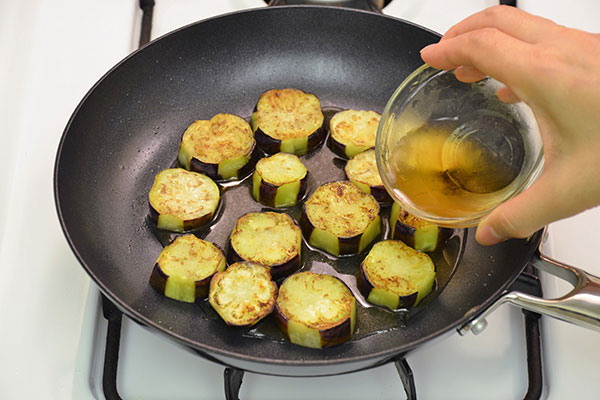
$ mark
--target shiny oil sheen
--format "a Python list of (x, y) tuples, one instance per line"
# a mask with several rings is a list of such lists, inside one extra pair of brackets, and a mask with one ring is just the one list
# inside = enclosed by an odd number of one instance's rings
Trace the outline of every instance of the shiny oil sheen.
[[(410, 322), (410, 318), (421, 311), (443, 291), (458, 264), (464, 244), (464, 230), (457, 230), (442, 248), (430, 255), (436, 267), (436, 278), (434, 290), (417, 307), (393, 311), (367, 303), (358, 288), (356, 277), (360, 270), (360, 264), (369, 252), (371, 245), (360, 253), (347, 256), (335, 257), (311, 246), (303, 237), (300, 271), (310, 271), (335, 276), (343, 281), (357, 299), (357, 325), (351, 340), (356, 341), (380, 333), (404, 329)], [(325, 144), (326, 138), (317, 148), (300, 158), (309, 171), (307, 195), (296, 206), (280, 208), (267, 207), (256, 202), (251, 195), (252, 181), (248, 176), (242, 180), (217, 183), (221, 189), (222, 197), (220, 205), (212, 222), (192, 232), (200, 238), (214, 243), (226, 253), (230, 234), (237, 219), (248, 212), (263, 212), (268, 211), (283, 212), (291, 216), (295, 221), (300, 221), (303, 202), (322, 184), (333, 181), (345, 180), (344, 167), (347, 161), (340, 158)], [(278, 342), (286, 341), (277, 326), (274, 316), (268, 316), (252, 327), (238, 329), (241, 336)], [(162, 246), (166, 246), (181, 234), (157, 229), (151, 221), (146, 222)], [(381, 233), (373, 243), (389, 238), (389, 217), (391, 205), (380, 207), (382, 226)], [(206, 300), (199, 300), (195, 303), (201, 311), (203, 318), (224, 324)], [(325, 106), (323, 110), (326, 128), (334, 114), (344, 109), (334, 106)], [(176, 167), (180, 166), (176, 160), (168, 167)], [(278, 279), (276, 283), (281, 284), (282, 279)]]

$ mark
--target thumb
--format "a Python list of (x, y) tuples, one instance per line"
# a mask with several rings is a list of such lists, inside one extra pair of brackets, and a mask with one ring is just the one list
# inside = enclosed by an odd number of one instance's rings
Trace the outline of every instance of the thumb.
[(549, 174), (543, 173), (527, 190), (497, 207), (479, 224), (476, 234), (476, 240), (483, 245), (493, 245), (510, 238), (525, 238), (549, 223), (562, 217), (561, 202), (562, 193), (558, 193), (556, 182), (552, 183), (553, 177)]

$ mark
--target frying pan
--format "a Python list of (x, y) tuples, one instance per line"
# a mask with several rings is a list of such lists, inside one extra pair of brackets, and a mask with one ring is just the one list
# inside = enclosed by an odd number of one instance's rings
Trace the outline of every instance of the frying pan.
[[(383, 310), (360, 307), (358, 329), (353, 341), (325, 350), (306, 349), (280, 340), (266, 322), (262, 332), (229, 328), (203, 304), (186, 304), (167, 299), (153, 290), (148, 281), (152, 265), (169, 236), (156, 230), (148, 220), (147, 194), (156, 173), (174, 164), (181, 134), (191, 122), (225, 112), (249, 117), (261, 92), (273, 88), (293, 87), (317, 94), (325, 109), (371, 109), (381, 112), (397, 85), (422, 63), (418, 50), (440, 39), (437, 33), (392, 17), (350, 9), (310, 6), (288, 6), (242, 11), (202, 21), (167, 34), (130, 55), (101, 78), (80, 103), (68, 123), (60, 143), (55, 166), (55, 198), (59, 218), (69, 244), (82, 265), (99, 289), (131, 319), (196, 351), (230, 365), (251, 371), (280, 375), (327, 375), (357, 370), (377, 364), (459, 328), (476, 330), (483, 323), (472, 318), (506, 300), (547, 313), (549, 301), (512, 293), (502, 294), (529, 262), (567, 278), (577, 286), (576, 291), (598, 291), (598, 280), (578, 270), (547, 262), (537, 249), (543, 237), (540, 231), (528, 240), (510, 240), (493, 247), (479, 247), (470, 229), (458, 232), (438, 258), (445, 267), (445, 276), (432, 299), (407, 320)], [(244, 184), (225, 189), (218, 222), (200, 235), (223, 247), (237, 215), (243, 211), (256, 211)], [(559, 300), (552, 310), (555, 316), (598, 327), (598, 305), (576, 301), (577, 310)], [(304, 257), (305, 268), (321, 267), (338, 272), (358, 261), (351, 258), (333, 261), (316, 252)], [(318, 179), (341, 179), (341, 169), (316, 157), (306, 159), (310, 169)]]

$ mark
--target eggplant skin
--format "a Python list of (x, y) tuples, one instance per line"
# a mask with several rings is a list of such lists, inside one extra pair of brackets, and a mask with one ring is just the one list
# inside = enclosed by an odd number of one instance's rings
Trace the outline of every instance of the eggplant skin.
[(259, 174), (255, 171), (253, 175), (253, 198), (258, 202), (266, 206), (276, 208), (275, 198), (276, 198), (278, 190), (281, 187), (270, 183), (263, 180)]
[(252, 196), (258, 202), (269, 207), (278, 208), (294, 206), (303, 198), (307, 191), (309, 172), (298, 157), (292, 154), (279, 152), (272, 156), (260, 159), (257, 163), (252, 179)]
[(267, 267), (255, 263), (245, 262), (239, 262), (231, 265), (225, 271), (216, 273), (211, 281), (208, 298), (210, 304), (228, 326), (249, 327), (254, 325), (272, 312), (276, 301), (278, 290), (277, 286), (273, 281)]
[(369, 194), (371, 194), (380, 204), (390, 206), (388, 205), (392, 204), (393, 200), (388, 192), (383, 185), (380, 186), (372, 186), (371, 185)]
[(225, 257), (220, 249), (212, 243), (204, 241), (189, 233), (179, 237), (161, 251), (150, 276), (150, 283), (152, 287), (165, 296), (179, 301), (191, 303), (199, 299), (205, 298), (208, 293), (209, 284), (214, 274), (225, 269), (226, 265)]
[(354, 110), (351, 109), (337, 112), (330, 120), (330, 133), (328, 144), (331, 150), (339, 156), (348, 159), (375, 146), (376, 133), (381, 118), (380, 114), (374, 111), (360, 110)]
[(384, 205), (392, 204), (393, 200), (385, 188), (378, 171), (375, 154), (375, 150), (369, 149), (353, 156), (346, 164), (344, 171), (347, 178), (365, 193), (370, 194), (380, 203)]
[(358, 187), (348, 181), (338, 181), (325, 184), (319, 187), (303, 205), (300, 225), (304, 236), (310, 245), (325, 251), (334, 256), (340, 256), (361, 253), (381, 232), (381, 220), (379, 215), (380, 207), (376, 200), (371, 196), (362, 192)]
[(174, 168), (161, 171), (156, 176), (152, 187), (148, 195), (150, 210), (150, 219), (161, 229), (177, 232), (183, 232), (201, 227), (211, 221), (218, 207), (220, 200), (220, 189), (208, 176), (180, 168)]
[(346, 146), (343, 144), (334, 139), (333, 139), (330, 134), (327, 139), (327, 147), (335, 154), (340, 157), (344, 159), (349, 159), (353, 156), (348, 156), (346, 153)]
[[(178, 218), (173, 218), (169, 214), (161, 216), (149, 203), (149, 211), (150, 221), (156, 224), (157, 228), (181, 233), (197, 229), (205, 225), (211, 221), (215, 213), (208, 213), (198, 218), (185, 220)], [(164, 222), (167, 217), (167, 222)]]
[[(299, 253), (292, 258), (286, 262), (268, 266), (273, 280), (278, 280), (282, 278), (290, 275), (300, 269), (301, 265), (301, 258)], [(245, 259), (237, 253), (235, 249), (231, 244), (231, 239), (229, 239), (227, 249), (227, 261), (231, 264), (238, 262), (249, 261)]]
[(406, 244), (420, 251), (429, 252), (434, 252), (441, 248), (453, 233), (453, 229), (440, 227), (434, 224), (421, 219), (411, 214), (400, 206), (398, 203), (394, 202), (390, 215), (391, 238), (403, 241)]
[[(151, 273), (150, 279), (149, 281), (152, 287), (162, 294), (175, 300), (191, 303), (199, 299), (203, 299), (207, 297), (210, 282), (214, 274), (214, 273), (204, 279), (193, 282), (195, 290), (193, 292), (193, 298), (190, 296), (185, 296), (177, 297), (166, 295), (167, 282), (169, 277), (162, 269), (158, 263), (155, 263)], [(226, 265), (224, 262), (222, 269), (223, 271)]]
[(150, 280), (149, 280), (152, 287), (156, 289), (159, 293), (164, 294), (167, 280), (169, 276), (163, 272), (158, 263), (155, 263), (151, 273)]
[(237, 159), (230, 160), (217, 164), (205, 163), (194, 157), (191, 158), (190, 163), (189, 170), (196, 172), (203, 173), (217, 181), (221, 181), (238, 180), (243, 178), (251, 172), (259, 158), (259, 151), (255, 143), (250, 153)]
[(263, 92), (257, 102), (251, 120), (252, 130), (259, 147), (268, 154), (274, 154), (278, 152), (284, 152), (303, 155), (317, 147), (324, 139), (327, 131), (324, 125), (325, 120), (319, 99), (313, 94), (304, 92), (300, 90), (291, 88), (273, 89)]
[(290, 342), (301, 346), (315, 348), (324, 348), (338, 345), (350, 340), (356, 324), (356, 302), (354, 296), (342, 281), (335, 277), (306, 271), (297, 273), (290, 276), (282, 283), (275, 307), (275, 314), (278, 325), (284, 336)]
[(247, 261), (263, 265), (270, 269), (273, 279), (279, 279), (293, 273), (301, 267), (301, 258), (302, 236), (301, 230), (297, 223), (288, 215), (284, 213), (267, 212), (248, 213), (238, 218), (228, 241), (227, 256), (229, 262)]
[(303, 156), (312, 150), (318, 147), (325, 137), (327, 132), (323, 124), (306, 138), (290, 139), (286, 140), (274, 139), (259, 128), (254, 133), (256, 141), (261, 149), (268, 154), (274, 154), (280, 152), (285, 152), (295, 154), (299, 156)]
[(386, 307), (392, 310), (412, 307), (418, 305), (422, 299), (431, 292), (435, 284), (435, 265), (429, 256), (408, 246), (399, 240), (385, 240), (375, 244), (365, 259), (361, 264), (357, 279), (359, 289), (368, 302)]
[(256, 144), (250, 124), (240, 117), (232, 114), (217, 114), (209, 120), (198, 120), (192, 123), (182, 135), (178, 157), (179, 162), (187, 169), (205, 174), (215, 180), (228, 180), (237, 179), (248, 173), (253, 167), (247, 165), (257, 158), (252, 156), (255, 151)]
[(393, 293), (383, 290), (379, 290), (379, 294), (366, 275), (362, 264), (357, 277), (357, 286), (362, 295), (371, 303), (386, 307), (392, 310), (403, 308), (410, 308), (414, 306), (417, 298), (417, 292), (402, 296), (399, 296)]

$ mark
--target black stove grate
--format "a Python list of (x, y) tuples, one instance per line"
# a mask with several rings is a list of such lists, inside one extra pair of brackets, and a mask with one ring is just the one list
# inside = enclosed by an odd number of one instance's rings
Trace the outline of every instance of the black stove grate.
[(143, 13), (142, 18), (140, 37), (138, 46), (141, 47), (150, 41), (151, 37), (151, 32), (153, 16), (153, 13), (155, 2), (154, 0), (139, 0), (139, 6)]
[[(108, 321), (102, 382), (103, 392), (107, 400), (122, 400), (117, 388), (117, 378), (123, 313), (102, 294), (102, 307), (103, 317)], [(525, 400), (535, 400), (541, 398), (543, 391), (543, 372), (541, 354), (540, 325), (539, 321), (541, 315), (524, 309), (526, 344), (527, 352), (528, 390), (524, 397)], [(394, 363), (403, 385), (407, 400), (417, 400), (417, 395), (413, 372), (402, 353), (381, 364), (369, 368), (378, 367), (387, 363)], [(532, 266), (528, 266), (513, 284), (509, 290), (514, 290), (542, 297), (541, 285), (535, 270)], [(225, 365), (224, 376), (224, 391), (226, 400), (239, 400), (239, 394), (245, 371)], [(139, 6), (143, 12), (139, 46), (141, 47), (150, 41), (151, 34), (154, 0), (139, 0)], [(222, 365), (220, 361), (205, 353), (198, 353), (200, 356)], [(286, 0), (270, 0), (268, 5), (286, 4)], [(501, 4), (516, 5), (516, 0), (511, 1), (500, 1)], [(370, 8), (375, 2), (367, 0), (367, 4)], [(386, 0), (383, 4), (387, 4), (391, 0)], [(381, 12), (380, 8), (372, 11)]]

